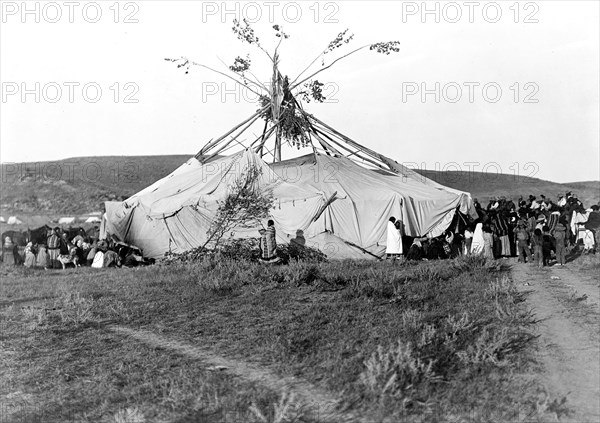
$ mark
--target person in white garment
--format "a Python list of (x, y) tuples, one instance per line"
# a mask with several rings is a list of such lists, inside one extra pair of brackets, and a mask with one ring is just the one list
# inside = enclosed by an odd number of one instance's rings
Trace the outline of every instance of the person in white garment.
[[(401, 222), (396, 220), (396, 218), (392, 216), (389, 220), (387, 224), (387, 230), (386, 253), (386, 258), (391, 259), (397, 259), (402, 253), (402, 241), (400, 227)], [(399, 223), (398, 225), (395, 223)]]
[(477, 223), (475, 230), (473, 234), (473, 240), (472, 238), (470, 253), (473, 255), (481, 254), (483, 251), (484, 244), (483, 231), (483, 227), (482, 223)]

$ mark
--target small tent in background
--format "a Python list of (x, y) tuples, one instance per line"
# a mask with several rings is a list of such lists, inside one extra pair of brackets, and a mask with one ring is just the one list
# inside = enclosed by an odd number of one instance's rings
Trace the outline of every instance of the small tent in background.
[(76, 219), (75, 217), (62, 217), (58, 219), (58, 224), (61, 225), (69, 225), (74, 223)]
[(23, 221), (21, 220), (16, 216), (10, 216), (7, 222), (5, 222), (9, 225), (19, 225), (23, 224)]
[(0, 223), (5, 223), (6, 221), (4, 217), (2, 216), (0, 216)]
[[(361, 47), (325, 65), (325, 53), (330, 53), (351, 41), (353, 36), (343, 32), (302, 72), (293, 80), (279, 72), (279, 44), (288, 36), (275, 24), (278, 46), (272, 55), (267, 53), (273, 73), (268, 84), (252, 81), (247, 73), (251, 61), (238, 57), (230, 70), (238, 77), (237, 81), (260, 97), (259, 110), (218, 138), (210, 141), (193, 157), (169, 175), (122, 202), (106, 202), (100, 237), (114, 235), (123, 241), (141, 247), (147, 257), (156, 258), (169, 251), (178, 253), (203, 245), (220, 203), (231, 193), (234, 181), (247, 177), (249, 168), (259, 169), (261, 175), (255, 188), (271, 195), (276, 202), (269, 215), (274, 221), (279, 242), (288, 242), (300, 232), (304, 234), (306, 244), (320, 249), (331, 258), (377, 258), (384, 255), (387, 223), (391, 215), (402, 221), (404, 234), (412, 236), (439, 235), (450, 225), (457, 210), (464, 214), (476, 215), (470, 195), (441, 185), (418, 174), (392, 159), (362, 145), (305, 111), (293, 92), (301, 91), (303, 100), (323, 101), (319, 82), (313, 79), (316, 74), (327, 69), (340, 59), (367, 47), (376, 52), (386, 54), (399, 51), (397, 41), (378, 43)], [(245, 22), (235, 24), (233, 29), (238, 37), (266, 52)], [(237, 229), (227, 235), (233, 238), (258, 237), (258, 226), (251, 228)], [(282, 148), (288, 146), (290, 151), (305, 149), (299, 158), (282, 159)], [(193, 65), (210, 68), (185, 58), (169, 60), (188, 70)], [(307, 76), (303, 76), (320, 58), (323, 67)]]
[(101, 221), (101, 217), (99, 216), (90, 216), (85, 219), (85, 223), (100, 223)]

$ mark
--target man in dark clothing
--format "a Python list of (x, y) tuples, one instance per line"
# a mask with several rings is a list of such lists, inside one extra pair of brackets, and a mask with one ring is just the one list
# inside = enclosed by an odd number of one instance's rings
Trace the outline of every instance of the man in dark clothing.
[(543, 255), (543, 265), (548, 267), (551, 257), (551, 251), (556, 251), (555, 242), (554, 237), (550, 234), (548, 226), (544, 225), (542, 229), (543, 233), (542, 253)]

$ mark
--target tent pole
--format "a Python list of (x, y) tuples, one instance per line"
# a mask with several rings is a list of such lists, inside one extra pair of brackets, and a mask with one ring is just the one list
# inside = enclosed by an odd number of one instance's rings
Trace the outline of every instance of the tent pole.
[[(262, 138), (262, 139), (258, 147), (257, 146), (255, 151), (258, 152), (259, 150), (262, 151), (267, 140), (270, 138), (276, 127), (275, 125), (269, 128), (264, 136), (259, 138), (259, 139)], [(270, 150), (269, 153), (271, 154)]]
[(247, 119), (234, 127), (226, 133), (220, 137), (213, 141), (206, 144), (194, 157), (197, 159), (199, 159), (205, 154), (212, 148), (213, 148), (220, 142), (228, 136), (247, 123), (255, 118), (268, 108), (267, 105), (260, 110), (256, 112), (251, 116)]
[[(268, 119), (265, 119), (265, 123), (262, 136), (263, 140), (265, 138), (265, 134), (267, 130), (268, 124)], [(257, 151), (257, 152), (262, 159), (263, 155), (263, 144), (261, 143), (259, 151)]]
[(317, 132), (316, 130), (313, 135), (316, 137), (319, 142), (326, 150), (330, 150), (335, 154), (340, 155), (338, 156), (343, 156), (343, 154), (328, 143), (322, 138), (321, 138)]
[(274, 163), (276, 162), (280, 162), (281, 160), (281, 136), (279, 126), (277, 128), (275, 143), (274, 159)]
[(360, 151), (353, 151), (347, 146), (341, 143), (337, 142), (326, 134), (324, 131), (315, 127), (314, 129), (319, 132), (325, 137), (338, 146), (352, 153), (348, 156), (344, 156), (348, 158), (351, 155), (355, 155), (359, 159), (367, 162), (379, 168), (388, 171), (390, 170), (375, 161), (366, 157), (361, 156), (359, 153), (363, 153)]
[(235, 140), (236, 140), (239, 135), (240, 135), (246, 130), (259, 118), (258, 114), (257, 113), (254, 118), (245, 127), (234, 137), (233, 137), (213, 153), (209, 156), (201, 161), (201, 162), (205, 162), (209, 160), (215, 156), (222, 151)]
[(360, 150), (374, 159), (384, 164), (390, 170), (395, 173), (407, 176), (409, 175), (422, 178), (422, 175), (417, 174), (415, 171), (406, 167), (387, 157), (359, 144), (353, 140), (313, 116), (310, 116), (313, 120), (329, 130), (334, 134), (350, 145)]

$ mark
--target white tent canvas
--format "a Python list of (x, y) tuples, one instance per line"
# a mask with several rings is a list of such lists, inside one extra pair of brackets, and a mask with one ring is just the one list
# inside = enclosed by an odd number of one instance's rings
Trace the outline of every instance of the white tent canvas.
[[(441, 233), (449, 224), (457, 208), (467, 214), (471, 207), (471, 200), (468, 194), (442, 188), (429, 180), (398, 175), (364, 168), (348, 159), (311, 155), (292, 161), (268, 165), (253, 150), (249, 149), (202, 165), (195, 157), (168, 176), (123, 202), (106, 202), (105, 231), (142, 248), (148, 257), (161, 257), (166, 251), (181, 252), (202, 245), (206, 239), (208, 230), (217, 210), (218, 202), (226, 197), (234, 180), (250, 165), (261, 169), (260, 189), (273, 194), (275, 206), (271, 213), (278, 235), (278, 242), (288, 243), (302, 229), (308, 245), (319, 248), (331, 257), (373, 258), (383, 255), (385, 249), (386, 223), (391, 215), (403, 221), (405, 234), (413, 236), (436, 232)], [(228, 236), (236, 238), (258, 236), (259, 226), (237, 230)]]
[(10, 225), (19, 225), (23, 223), (17, 216), (10, 216), (8, 219), (8, 221), (6, 223)]

